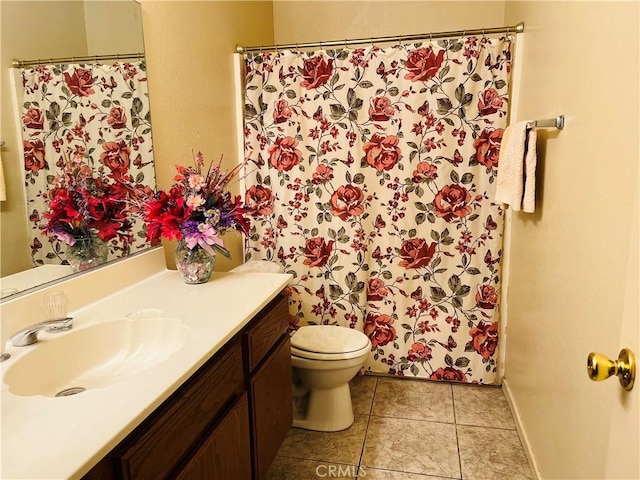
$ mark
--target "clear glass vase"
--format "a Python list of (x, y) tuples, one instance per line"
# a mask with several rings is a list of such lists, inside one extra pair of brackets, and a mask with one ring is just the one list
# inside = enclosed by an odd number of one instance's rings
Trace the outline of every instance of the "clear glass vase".
[(97, 236), (92, 234), (87, 236), (77, 238), (75, 243), (67, 248), (66, 255), (66, 259), (75, 272), (83, 271), (105, 263), (109, 253), (108, 245)]
[(212, 255), (197, 244), (193, 249), (188, 248), (185, 241), (180, 241), (175, 250), (175, 260), (178, 271), (181, 273), (183, 280), (186, 284), (199, 284), (208, 282), (214, 269), (215, 263), (215, 255)]

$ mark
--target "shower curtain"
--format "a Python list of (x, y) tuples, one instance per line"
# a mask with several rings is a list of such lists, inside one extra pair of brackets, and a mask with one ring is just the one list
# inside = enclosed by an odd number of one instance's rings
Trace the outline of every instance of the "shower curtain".
[(471, 37), (397, 46), (311, 51), (285, 51), (248, 54), (245, 58), (245, 156), (247, 160), (245, 202), (253, 221), (246, 244), (247, 258), (273, 260), (294, 276), (289, 288), (291, 329), (307, 324), (336, 324), (362, 330), (372, 341), (372, 350), (366, 364), (367, 371), (461, 382), (498, 383), (498, 306), (502, 249), (503, 209), (493, 202), (500, 144), (507, 119), (512, 38)]
[[(23, 87), (22, 122), (26, 200), (33, 266), (64, 263), (67, 245), (42, 230), (46, 220), (43, 216), (49, 205), (48, 192), (52, 188), (56, 175), (61, 174), (64, 163), (72, 160), (81, 166), (88, 166), (95, 176), (114, 191), (119, 191), (128, 196), (149, 193), (156, 187), (155, 179), (146, 70), (145, 62), (137, 61), (132, 63), (43, 65), (21, 70)], [(129, 207), (125, 207), (128, 228), (109, 241), (109, 260), (131, 253), (148, 245), (142, 232), (143, 224), (135, 215), (127, 214)]]

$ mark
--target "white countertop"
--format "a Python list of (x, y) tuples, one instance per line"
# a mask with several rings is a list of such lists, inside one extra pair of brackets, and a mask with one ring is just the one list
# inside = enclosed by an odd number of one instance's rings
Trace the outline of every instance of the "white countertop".
[[(209, 283), (198, 285), (185, 285), (177, 271), (165, 270), (142, 281), (70, 313), (74, 320), (74, 329), (120, 318), (140, 309), (150, 308), (162, 310), (163, 316), (176, 318), (190, 328), (183, 346), (163, 363), (107, 387), (90, 389), (78, 395), (66, 397), (21, 396), (13, 395), (3, 381), (1, 393), (1, 479), (51, 479), (80, 478), (85, 474), (245, 325), (286, 286), (291, 277), (285, 274), (239, 273), (215, 273)], [(2, 374), (17, 360), (35, 346), (5, 348), (13, 357), (1, 364)], [(45, 334), (42, 341), (55, 341), (53, 334)]]

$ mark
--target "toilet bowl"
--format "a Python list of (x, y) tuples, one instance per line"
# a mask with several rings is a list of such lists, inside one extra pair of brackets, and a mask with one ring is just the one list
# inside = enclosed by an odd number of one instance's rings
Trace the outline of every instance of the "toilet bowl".
[[(330, 325), (310, 325), (299, 328), (291, 337), (291, 358), (293, 370), (293, 395), (294, 415), (293, 426), (316, 431), (337, 431), (347, 429), (354, 421), (349, 382), (363, 366), (371, 348), (371, 342), (364, 333), (345, 327)], [(259, 260), (251, 260), (231, 270), (231, 272), (284, 273), (283, 267), (275, 262)]]
[(354, 417), (349, 386), (349, 382), (363, 366), (371, 347), (370, 339), (361, 332), (345, 327), (330, 325), (311, 325), (301, 327), (291, 337), (291, 355), (294, 383), (293, 393), (294, 409), (294, 427), (320, 431), (337, 431), (346, 429), (353, 423)]

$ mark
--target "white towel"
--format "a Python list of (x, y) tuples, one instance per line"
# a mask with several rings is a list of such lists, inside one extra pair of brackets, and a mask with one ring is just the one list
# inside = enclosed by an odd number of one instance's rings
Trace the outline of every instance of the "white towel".
[(503, 134), (499, 159), (495, 200), (510, 205), (514, 211), (523, 211), (532, 214), (535, 210), (535, 174), (537, 161), (536, 148), (537, 136), (533, 121), (522, 121), (506, 128)]
[(1, 153), (0, 154), (0, 201), (6, 201), (6, 187), (4, 174), (3, 170), (3, 166), (2, 162)]

